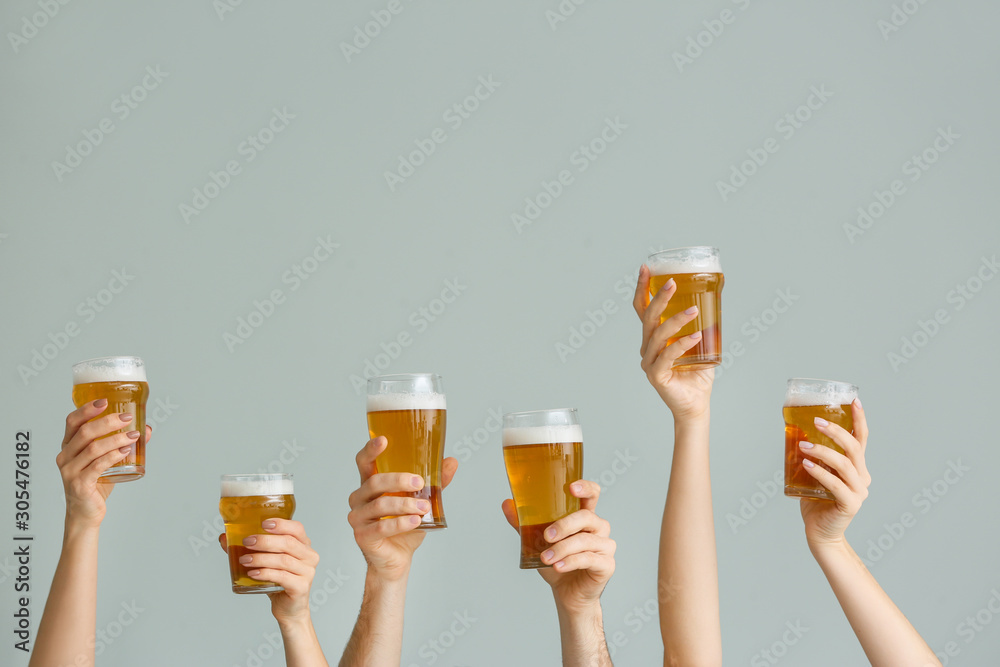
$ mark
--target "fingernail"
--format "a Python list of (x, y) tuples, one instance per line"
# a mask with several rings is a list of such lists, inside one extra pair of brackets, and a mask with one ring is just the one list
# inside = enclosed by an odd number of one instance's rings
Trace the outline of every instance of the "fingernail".
[(808, 468), (812, 468), (816, 465), (813, 462), (808, 459), (804, 459), (803, 461), (803, 465)]
[(250, 570), (246, 573), (252, 578), (256, 578), (260, 576), (260, 571), (259, 569), (253, 569), (255, 570)]
[(546, 528), (545, 534), (546, 538), (550, 541), (554, 539), (556, 535), (556, 529), (552, 527), (551, 527), (547, 529)]
[(552, 566), (556, 569), (560, 569), (564, 567), (565, 565), (565, 561), (561, 561)]
[(127, 423), (132, 421), (133, 419), (133, 415), (125, 413), (120, 413), (119, 418), (122, 422)]
[(119, 448), (119, 452), (123, 454), (129, 454), (132, 450), (132, 445), (128, 445), (123, 447)]
[(799, 444), (800, 448), (805, 449), (810, 449), (814, 447), (815, 446), (811, 443), (806, 441), (800, 441)]
[(575, 493), (581, 493), (583, 490), (582, 485), (578, 483), (572, 483), (570, 489)]
[(423, 479), (419, 476), (413, 476), (411, 481), (411, 485), (415, 488), (418, 488), (422, 486)]
[(97, 408), (104, 408), (108, 405), (108, 400), (104, 398), (100, 399), (99, 399), (94, 402), (94, 407)]
[(688, 337), (692, 340), (697, 340), (701, 339), (703, 333), (699, 331), (692, 334)]
[(822, 418), (818, 417), (817, 416), (814, 420), (815, 424), (820, 427), (825, 427), (829, 425), (828, 421)]
[(411, 515), (409, 518), (410, 522), (412, 525), (416, 525), (420, 523), (421, 521), (421, 516)]
[(262, 527), (265, 529), (270, 530), (275, 528), (277, 523), (273, 520), (268, 519), (263, 522), (262, 523)]
[(541, 557), (543, 561), (547, 561), (551, 560), (554, 556), (554, 552), (552, 550), (548, 550), (543, 553)]
[(863, 409), (862, 402), (861, 404), (860, 398), (855, 398), (854, 401), (858, 408)]
[(694, 306), (687, 308), (684, 312), (684, 314), (689, 315), (693, 315), (697, 313), (699, 309), (695, 306)]
[(139, 437), (140, 433), (139, 431), (131, 431), (127, 433), (126, 432), (126, 436), (131, 439), (136, 439)]
[(673, 278), (669, 278), (661, 289), (663, 292), (667, 291), (672, 288), (675, 284), (675, 280)]
[(242, 542), (244, 546), (253, 546), (257, 543), (257, 539), (255, 536), (251, 536), (244, 539)]
[(240, 556), (239, 563), (245, 565), (249, 565), (252, 561), (252, 556), (250, 555), (245, 555), (241, 557)]
[(423, 500), (419, 500), (417, 503), (417, 507), (418, 511), (425, 513), (430, 510), (430, 502)]

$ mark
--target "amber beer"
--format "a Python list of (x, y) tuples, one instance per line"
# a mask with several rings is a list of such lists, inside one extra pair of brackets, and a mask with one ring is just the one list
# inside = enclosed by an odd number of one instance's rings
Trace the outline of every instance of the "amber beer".
[(370, 438), (385, 436), (388, 442), (386, 450), (375, 461), (377, 472), (410, 473), (424, 477), (424, 486), (417, 492), (394, 493), (390, 495), (427, 499), (432, 507), (416, 528), (425, 530), (442, 529), (447, 527), (442, 504), (441, 483), (446, 427), (446, 398), (442, 388), (441, 376), (432, 374), (407, 374), (374, 377), (368, 380), (367, 417)]
[(544, 531), (554, 522), (580, 509), (580, 500), (570, 494), (569, 484), (582, 479), (583, 469), (582, 429), (578, 422), (575, 408), (505, 414), (502, 438), (504, 462), (517, 513), (521, 543), (520, 569), (533, 569), (551, 566), (541, 561), (541, 554), (551, 545), (544, 537)]
[(703, 336), (699, 342), (676, 360), (673, 367), (677, 369), (696, 369), (717, 366), (721, 359), (721, 292), (725, 283), (718, 248), (700, 246), (667, 250), (649, 256), (648, 261), (650, 272), (650, 294), (654, 297), (671, 277), (675, 280), (677, 287), (675, 293), (660, 318), (661, 322), (693, 306), (698, 306), (698, 315), (667, 342), (667, 346), (680, 338), (701, 331)]
[(854, 425), (851, 404), (857, 396), (858, 388), (850, 383), (804, 378), (792, 378), (788, 382), (783, 412), (785, 427), (785, 496), (835, 500), (834, 496), (807, 472), (802, 463), (806, 458), (828, 470), (829, 466), (804, 455), (798, 444), (803, 441), (829, 447), (843, 454), (844, 450), (829, 438), (819, 432), (813, 420), (818, 417), (840, 426), (853, 434)]
[(243, 540), (252, 535), (264, 534), (263, 521), (273, 518), (291, 519), (295, 509), (295, 501), (293, 493), (293, 480), (291, 474), (243, 474), (239, 475), (222, 475), (221, 480), (221, 495), (219, 510), (225, 524), (233, 592), (237, 594), (278, 592), (284, 590), (281, 586), (249, 577), (247, 571), (257, 567), (242, 565), (239, 561), (243, 555), (257, 553), (243, 546)]
[(98, 417), (110, 414), (125, 413), (133, 415), (133, 420), (114, 433), (121, 433), (137, 430), (140, 434), (131, 451), (124, 459), (101, 474), (98, 482), (113, 483), (132, 481), (143, 477), (145, 472), (145, 452), (146, 436), (145, 417), (146, 403), (149, 393), (144, 364), (139, 357), (121, 356), (90, 359), (73, 365), (72, 370), (74, 384), (72, 394), (73, 402), (78, 408), (89, 402), (103, 398), (108, 400), (108, 406)]

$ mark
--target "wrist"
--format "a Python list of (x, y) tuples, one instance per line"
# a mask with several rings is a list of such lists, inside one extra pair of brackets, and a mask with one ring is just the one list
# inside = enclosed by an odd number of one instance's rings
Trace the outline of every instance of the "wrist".
[(365, 584), (366, 588), (370, 586), (382, 588), (406, 588), (410, 569), (409, 564), (403, 567), (379, 568), (369, 562), (366, 574)]
[(573, 600), (563, 600), (558, 595), (554, 595), (556, 608), (560, 618), (574, 621), (593, 620), (602, 621), (603, 613), (599, 596), (598, 598), (582, 600), (577, 599)]
[(821, 561), (825, 559), (849, 556), (851, 549), (844, 536), (835, 540), (815, 540), (807, 539), (807, 543), (812, 554), (817, 561)]
[(306, 608), (304, 612), (292, 615), (275, 615), (275, 618), (282, 634), (289, 633), (313, 632), (313, 627), (309, 610)]
[(674, 426), (675, 434), (679, 435), (684, 433), (708, 431), (710, 424), (710, 411), (707, 407), (703, 410), (698, 412), (690, 412), (678, 415), (674, 414)]
[(99, 534), (101, 520), (88, 517), (82, 517), (76, 514), (67, 511), (64, 526), (64, 539), (69, 539), (78, 537), (95, 536)]

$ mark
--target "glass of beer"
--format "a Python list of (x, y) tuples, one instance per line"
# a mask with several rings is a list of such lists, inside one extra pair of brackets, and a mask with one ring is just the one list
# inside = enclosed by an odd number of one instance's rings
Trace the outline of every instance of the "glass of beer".
[(556, 409), (529, 412), (508, 413), (503, 416), (502, 442), (504, 462), (517, 513), (521, 543), (520, 569), (532, 569), (550, 567), (541, 561), (541, 555), (549, 546), (543, 532), (554, 522), (580, 509), (580, 500), (570, 494), (569, 485), (581, 479), (583, 474), (582, 430), (575, 409)]
[(803, 468), (802, 462), (806, 458), (830, 471), (830, 467), (803, 454), (798, 443), (805, 441), (821, 446), (829, 447), (843, 454), (843, 449), (818, 431), (813, 420), (818, 417), (840, 426), (853, 434), (854, 425), (851, 404), (858, 395), (858, 387), (849, 383), (818, 379), (794, 378), (788, 381), (783, 413), (785, 425), (785, 496), (791, 496), (835, 500), (834, 496)]
[(447, 527), (442, 505), (441, 482), (446, 426), (446, 399), (442, 386), (441, 376), (432, 374), (401, 374), (375, 377), (368, 380), (367, 417), (370, 438), (385, 436), (388, 442), (386, 450), (379, 455), (375, 462), (378, 473), (411, 473), (423, 477), (424, 485), (419, 491), (395, 493), (389, 495), (429, 500), (431, 508), (416, 528), (425, 530), (442, 529)]
[(721, 360), (721, 293), (724, 283), (719, 250), (713, 247), (699, 246), (666, 250), (650, 255), (647, 261), (650, 272), (650, 293), (653, 297), (671, 277), (676, 281), (677, 289), (660, 318), (661, 323), (692, 306), (698, 306), (698, 315), (673, 337), (667, 340), (668, 345), (683, 337), (702, 331), (702, 339), (674, 362), (673, 368), (694, 370), (717, 366)]
[(278, 592), (284, 590), (281, 586), (268, 582), (256, 580), (248, 576), (247, 571), (256, 567), (242, 565), (239, 561), (241, 557), (254, 552), (243, 545), (243, 540), (252, 535), (264, 533), (262, 522), (271, 518), (291, 519), (295, 509), (292, 474), (238, 474), (221, 476), (221, 495), (219, 510), (225, 524), (233, 592), (238, 594)]
[(72, 370), (74, 384), (72, 394), (73, 402), (78, 408), (89, 402), (103, 398), (108, 400), (107, 409), (97, 417), (117, 413), (130, 413), (134, 419), (115, 433), (121, 433), (137, 430), (140, 434), (131, 451), (124, 459), (101, 474), (98, 482), (113, 483), (132, 481), (143, 477), (145, 472), (145, 455), (146, 433), (145, 417), (146, 403), (149, 393), (144, 363), (141, 358), (130, 356), (119, 356), (86, 360), (73, 365)]

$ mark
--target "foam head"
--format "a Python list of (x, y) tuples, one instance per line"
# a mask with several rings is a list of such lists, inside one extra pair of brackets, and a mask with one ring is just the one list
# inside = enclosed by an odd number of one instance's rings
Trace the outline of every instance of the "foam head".
[(534, 444), (571, 443), (582, 442), (582, 428), (578, 423), (568, 425), (555, 425), (507, 427), (503, 429), (502, 441), (503, 447)]
[(236, 497), (282, 495), (293, 495), (293, 480), (291, 475), (285, 474), (248, 474), (244, 475), (223, 475), (221, 479), (221, 497)]
[(446, 410), (446, 398), (444, 393), (409, 393), (397, 392), (395, 393), (371, 394), (367, 398), (367, 412), (373, 412), (395, 410)]
[(837, 406), (850, 404), (858, 396), (858, 387), (849, 383), (817, 379), (799, 378), (789, 379), (784, 406), (787, 407), (812, 406), (826, 405)]
[(668, 275), (688, 273), (722, 273), (720, 256), (718, 248), (703, 246), (681, 248), (667, 250), (650, 255), (647, 261), (650, 271), (650, 275)]
[(146, 382), (146, 374), (143, 360), (137, 357), (124, 356), (120, 357), (109, 357), (86, 360), (73, 365), (72, 369), (74, 385), (97, 382)]

